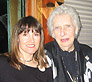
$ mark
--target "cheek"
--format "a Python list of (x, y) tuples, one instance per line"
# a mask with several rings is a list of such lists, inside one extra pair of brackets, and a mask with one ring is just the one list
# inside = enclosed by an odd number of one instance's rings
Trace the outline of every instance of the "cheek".
[(67, 35), (71, 36), (75, 36), (75, 33), (74, 29), (69, 29), (71, 30), (67, 31)]
[(24, 39), (23, 38), (19, 38), (19, 44), (20, 46), (24, 46), (24, 45), (27, 41)]
[(19, 46), (22, 47), (24, 46), (24, 42), (20, 40), (19, 42)]
[(59, 33), (59, 29), (58, 31), (54, 31), (53, 34), (55, 37), (59, 37), (60, 31)]
[(35, 39), (36, 44), (38, 44), (39, 46), (40, 42), (40, 38), (36, 38), (38, 39)]

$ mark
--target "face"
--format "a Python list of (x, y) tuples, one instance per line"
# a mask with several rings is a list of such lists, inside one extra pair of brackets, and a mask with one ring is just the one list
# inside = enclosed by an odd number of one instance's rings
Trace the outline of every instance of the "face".
[(40, 34), (35, 31), (33, 33), (31, 29), (28, 33), (26, 33), (22, 32), (19, 36), (19, 48), (22, 54), (33, 54), (38, 50), (40, 42)]
[(62, 15), (57, 15), (54, 20), (54, 28), (53, 35), (54, 35), (57, 42), (62, 50), (66, 51), (70, 51), (74, 49), (74, 44), (73, 44), (75, 36), (75, 27), (73, 23), (73, 21), (71, 17), (72, 16), (66, 15), (68, 14), (64, 14)]

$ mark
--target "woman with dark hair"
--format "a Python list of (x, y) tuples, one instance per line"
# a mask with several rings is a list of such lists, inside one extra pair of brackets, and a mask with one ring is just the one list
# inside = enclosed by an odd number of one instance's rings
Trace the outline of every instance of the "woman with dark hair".
[(26, 17), (24, 17), (19, 20), (13, 30), (11, 40), (11, 45), (10, 49), (11, 48), (9, 53), (6, 53), (2, 55), (0, 55), (0, 82), (53, 82), (52, 76), (52, 72), (51, 68), (48, 64), (46, 57), (44, 53), (43, 42), (44, 44), (44, 38), (43, 31), (41, 25), (34, 17), (30, 16)]

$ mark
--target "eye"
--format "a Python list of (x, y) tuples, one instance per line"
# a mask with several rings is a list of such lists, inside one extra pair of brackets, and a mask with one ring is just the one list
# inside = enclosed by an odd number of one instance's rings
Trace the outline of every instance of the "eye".
[(71, 27), (71, 25), (66, 25), (67, 28)]
[(59, 29), (59, 27), (55, 27), (55, 29)]
[(39, 33), (34, 33), (35, 36), (39, 36)]
[(23, 33), (23, 36), (27, 36), (27, 33)]

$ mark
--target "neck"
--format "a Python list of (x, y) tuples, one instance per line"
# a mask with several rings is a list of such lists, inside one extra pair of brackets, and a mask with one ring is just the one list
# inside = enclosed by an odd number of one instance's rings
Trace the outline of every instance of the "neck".
[(22, 57), (19, 57), (20, 60), (24, 62), (29, 62), (33, 61), (33, 57), (30, 59), (31, 58), (27, 59), (23, 59)]
[(64, 51), (66, 51), (70, 52), (74, 50), (74, 45), (70, 46), (72, 47), (62, 47), (60, 48)]
[(29, 61), (33, 60), (33, 54), (30, 54), (25, 52), (19, 47), (20, 52), (19, 53), (19, 59), (22, 61)]
[(23, 62), (29, 62), (33, 61), (33, 54), (26, 54), (22, 53), (24, 54), (20, 53), (19, 55), (19, 59)]

